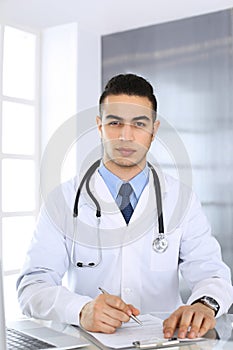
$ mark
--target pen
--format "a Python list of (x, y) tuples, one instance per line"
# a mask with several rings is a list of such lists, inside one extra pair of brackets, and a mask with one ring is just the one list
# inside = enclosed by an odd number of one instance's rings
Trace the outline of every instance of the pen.
[[(129, 317), (140, 325), (142, 326), (143, 324), (136, 316), (132, 315)], [(109, 294), (107, 291), (100, 287), (99, 286), (99, 290), (104, 294)]]

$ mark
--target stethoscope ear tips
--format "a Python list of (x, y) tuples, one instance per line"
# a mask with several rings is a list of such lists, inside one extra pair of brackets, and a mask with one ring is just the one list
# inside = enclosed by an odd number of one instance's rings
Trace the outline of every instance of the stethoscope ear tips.
[(94, 267), (97, 265), (93, 262), (88, 263), (88, 265), (85, 265), (85, 264), (81, 262), (77, 262), (76, 266), (79, 267)]

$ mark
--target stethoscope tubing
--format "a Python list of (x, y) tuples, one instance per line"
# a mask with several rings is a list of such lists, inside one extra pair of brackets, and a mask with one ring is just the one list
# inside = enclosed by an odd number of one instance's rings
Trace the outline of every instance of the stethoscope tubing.
[(153, 175), (154, 185), (156, 196), (157, 213), (158, 217), (158, 221), (159, 233), (162, 234), (160, 233), (164, 234), (164, 223), (163, 218), (162, 201), (161, 188), (158, 176), (153, 166), (148, 162), (148, 165), (151, 170)]
[(95, 171), (99, 166), (101, 161), (101, 159), (98, 159), (97, 161), (93, 163), (89, 169), (87, 170), (82, 179), (78, 188), (75, 199), (73, 211), (73, 216), (74, 218), (78, 217), (78, 205), (81, 193), (82, 188), (86, 180), (86, 186), (87, 192), (91, 199), (92, 199), (96, 206), (96, 217), (101, 217), (101, 209), (99, 203), (93, 195), (90, 190), (89, 184), (90, 182), (90, 180)]
[[(90, 180), (92, 176), (96, 170), (99, 166), (102, 159), (98, 159), (97, 161), (93, 163), (89, 169), (87, 170), (82, 179), (78, 188), (77, 193), (75, 199), (73, 211), (73, 216), (74, 218), (78, 216), (78, 206), (82, 188), (85, 182), (86, 182), (86, 189), (88, 194), (94, 203), (96, 207), (96, 217), (101, 217), (101, 210), (99, 202), (97, 200), (92, 193), (90, 189)], [(158, 221), (159, 233), (164, 233), (164, 223), (163, 219), (162, 202), (161, 189), (158, 176), (153, 166), (148, 162), (148, 165), (153, 175), (154, 185), (156, 196), (156, 203), (157, 207)]]
[[(79, 267), (87, 267), (91, 268), (96, 267), (101, 263), (102, 259), (102, 252), (100, 238), (100, 229), (101, 209), (100, 205), (98, 201), (94, 196), (90, 189), (90, 181), (92, 176), (96, 170), (100, 165), (101, 159), (96, 160), (86, 172), (83, 177), (78, 188), (75, 199), (73, 211), (74, 229), (73, 239), (71, 251), (71, 261), (74, 266)], [(73, 259), (74, 255), (74, 246), (76, 238), (77, 230), (77, 226), (78, 208), (81, 191), (86, 181), (86, 187), (87, 193), (94, 203), (96, 207), (97, 228), (98, 242), (99, 245), (98, 250), (98, 259), (96, 263), (92, 262), (86, 264), (82, 262), (78, 262), (74, 263)], [(152, 247), (156, 252), (161, 253), (167, 249), (168, 243), (164, 230), (163, 212), (162, 207), (162, 199), (160, 183), (159, 178), (153, 166), (148, 162), (148, 166), (152, 172), (156, 197), (157, 212), (158, 218), (158, 228), (159, 230), (158, 237), (153, 240)]]

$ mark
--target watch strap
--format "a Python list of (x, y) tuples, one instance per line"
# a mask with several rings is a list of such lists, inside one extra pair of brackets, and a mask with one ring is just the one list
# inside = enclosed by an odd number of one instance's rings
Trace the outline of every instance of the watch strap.
[(192, 302), (191, 306), (192, 305), (196, 303), (201, 303), (206, 306), (213, 310), (215, 312), (215, 316), (216, 316), (220, 308), (220, 306), (217, 301), (213, 298), (208, 296), (204, 296), (198, 299), (193, 302)]

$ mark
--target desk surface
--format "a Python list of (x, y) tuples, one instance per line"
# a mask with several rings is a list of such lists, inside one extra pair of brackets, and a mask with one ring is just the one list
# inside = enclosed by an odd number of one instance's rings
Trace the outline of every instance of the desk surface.
[[(233, 350), (233, 314), (227, 314), (217, 318), (216, 326), (215, 329), (209, 331), (206, 336), (206, 340), (202, 342), (191, 343), (187, 345), (183, 345), (179, 346), (175, 345), (169, 349), (179, 350), (177, 349), (186, 350), (213, 350), (211, 349), (220, 350)], [(57, 331), (65, 333), (79, 338), (85, 337), (91, 345), (79, 349), (93, 350), (100, 349), (105, 350), (109, 350), (109, 348), (103, 346), (97, 345), (98, 343), (96, 340), (92, 341), (88, 335), (78, 327), (65, 324), (57, 323), (58, 322), (39, 320), (37, 318), (36, 322), (43, 326), (49, 327)], [(169, 315), (164, 313), (152, 313), (152, 315), (164, 319)], [(12, 327), (17, 329), (16, 323), (17, 324), (17, 320)], [(24, 318), (18, 321), (25, 321), (29, 320)]]
[[(233, 350), (233, 314), (227, 314), (217, 318), (216, 326), (215, 329), (208, 332), (207, 336), (208, 340), (203, 342), (180, 346), (176, 346), (169, 349), (194, 350), (210, 350), (214, 349), (218, 350), (222, 349), (223, 350)], [(80, 336), (80, 328), (62, 324), (58, 324), (54, 322), (45, 322), (45, 325), (57, 330), (62, 331), (71, 335), (76, 336)], [(90, 346), (83, 348), (89, 350), (99, 349), (99, 347), (93, 343), (90, 342), (89, 338)], [(162, 314), (154, 313), (152, 314), (163, 319), (167, 317), (167, 314)], [(81, 331), (82, 336), (86, 337), (85, 336), (84, 332)], [(100, 347), (105, 350), (108, 348), (102, 347)]]

